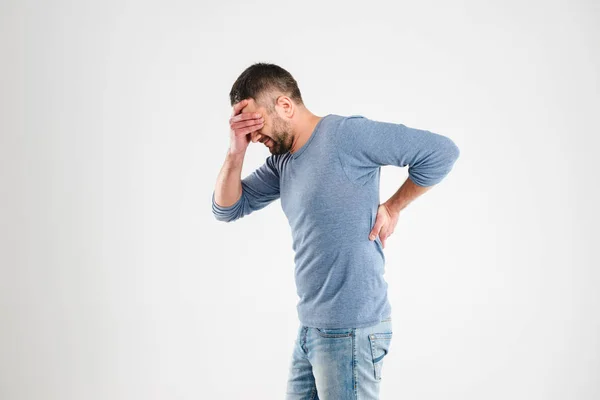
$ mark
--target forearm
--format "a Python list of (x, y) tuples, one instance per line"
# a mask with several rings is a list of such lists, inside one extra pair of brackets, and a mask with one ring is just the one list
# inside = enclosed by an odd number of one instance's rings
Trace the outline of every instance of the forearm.
[(435, 185), (427, 186), (421, 186), (416, 184), (408, 177), (402, 185), (395, 194), (389, 198), (384, 204), (392, 213), (397, 214), (415, 199)]
[(233, 155), (228, 151), (225, 161), (218, 175), (214, 193), (215, 201), (219, 206), (228, 207), (236, 203), (240, 198), (242, 194), (241, 175), (244, 158), (244, 154)]

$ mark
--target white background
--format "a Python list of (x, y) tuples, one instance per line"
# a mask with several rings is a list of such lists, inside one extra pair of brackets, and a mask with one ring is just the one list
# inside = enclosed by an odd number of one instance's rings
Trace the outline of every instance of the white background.
[[(253, 62), (274, 62), (296, 77), (308, 109), (317, 114), (358, 115), (436, 132), (454, 139), (462, 154), (446, 179), (407, 207), (386, 247), (386, 275), (393, 312), (394, 340), (383, 370), (381, 399), (571, 399), (600, 399), (600, 286), (598, 163), (600, 93), (599, 8), (595, 1), (387, 1), (208, 2), (196, 1), (12, 1), (0, 2), (0, 398), (4, 400), (157, 399), (283, 399), (293, 343), (298, 325), (290, 228), (278, 202), (230, 224), (216, 221), (211, 212), (211, 195), (228, 146), (229, 91), (237, 76)], [(405, 168), (383, 167), (381, 201), (392, 195), (408, 175)], [(266, 146), (251, 144), (244, 166), (245, 177), (269, 155)]]

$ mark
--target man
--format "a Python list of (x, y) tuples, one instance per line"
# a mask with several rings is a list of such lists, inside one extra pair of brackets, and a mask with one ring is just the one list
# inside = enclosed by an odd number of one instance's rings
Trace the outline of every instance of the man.
[[(383, 359), (389, 353), (392, 336), (391, 307), (387, 297), (387, 283), (383, 277), (385, 260), (383, 249), (389, 236), (394, 232), (401, 210), (417, 197), (442, 180), (450, 171), (459, 155), (459, 149), (450, 138), (428, 131), (410, 128), (401, 124), (375, 121), (363, 116), (315, 115), (306, 108), (295, 80), (286, 70), (274, 64), (258, 63), (247, 68), (238, 78), (231, 89), (230, 147), (213, 192), (212, 207), (215, 217), (221, 221), (233, 221), (260, 209), (278, 199), (292, 229), (296, 284), (298, 297), (297, 310), (300, 324), (289, 370), (286, 399), (318, 399), (323, 400), (378, 399)], [(385, 165), (408, 166), (409, 176), (396, 193), (384, 203), (379, 204), (380, 167)], [(242, 180), (241, 171), (245, 153), (250, 141), (263, 143), (271, 153), (263, 165)]]

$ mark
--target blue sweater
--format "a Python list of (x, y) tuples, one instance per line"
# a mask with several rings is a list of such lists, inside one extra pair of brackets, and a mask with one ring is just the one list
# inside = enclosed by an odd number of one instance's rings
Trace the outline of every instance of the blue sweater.
[(264, 164), (242, 180), (242, 195), (236, 203), (228, 207), (222, 207), (215, 203), (213, 190), (212, 211), (219, 221), (233, 221), (263, 208), (278, 198), (291, 228), (295, 266), (295, 280), (298, 297), (297, 310), (299, 321), (306, 326), (328, 328), (366, 327), (375, 324), (392, 314), (387, 294), (388, 285), (383, 276), (385, 269), (385, 258), (379, 237), (370, 242), (368, 236), (375, 223), (379, 200), (380, 167), (385, 165), (408, 166), (409, 179), (419, 186), (429, 186), (439, 183), (450, 171), (459, 155), (459, 149), (450, 138), (429, 131), (410, 128), (402, 124), (376, 121), (360, 115), (344, 116), (329, 114), (320, 120), (306, 143), (295, 152), (268, 156)]

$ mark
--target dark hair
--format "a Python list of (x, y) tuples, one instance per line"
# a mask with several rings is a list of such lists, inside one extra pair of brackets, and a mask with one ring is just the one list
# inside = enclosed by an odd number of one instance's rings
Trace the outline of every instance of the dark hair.
[(289, 72), (277, 65), (268, 63), (255, 63), (242, 72), (233, 85), (229, 94), (231, 106), (247, 98), (253, 98), (260, 105), (264, 106), (270, 110), (274, 110), (274, 101), (272, 104), (267, 97), (270, 91), (277, 90), (285, 94), (292, 99), (298, 104), (304, 104), (296, 81)]

